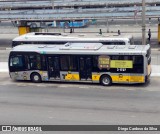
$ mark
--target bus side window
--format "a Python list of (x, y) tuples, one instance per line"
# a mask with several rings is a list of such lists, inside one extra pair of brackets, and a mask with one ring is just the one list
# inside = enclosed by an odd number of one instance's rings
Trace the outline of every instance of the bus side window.
[(42, 55), (41, 58), (41, 65), (43, 70), (46, 70), (47, 69), (46, 64), (46, 60), (44, 55)]
[(41, 62), (40, 55), (31, 55), (29, 56), (30, 62), (30, 69), (41, 69)]
[(64, 71), (68, 71), (68, 57), (70, 56), (60, 56), (60, 60), (61, 70)]
[(53, 62), (55, 70), (59, 70), (59, 57), (55, 57), (54, 60), (54, 64)]
[(23, 42), (19, 42), (20, 46), (21, 45), (25, 44)]
[(123, 41), (109, 41), (111, 42), (107, 41), (109, 42), (106, 41), (104, 42), (100, 42), (104, 45), (125, 45), (125, 42)]
[(144, 69), (143, 65), (144, 61), (143, 60), (143, 56), (134, 56), (132, 57), (133, 59), (133, 72), (136, 73), (143, 73), (143, 67)]
[(29, 60), (27, 55), (25, 55), (25, 65), (27, 69), (30, 69)]
[(110, 57), (112, 58), (110, 59), (115, 60), (119, 60), (119, 56), (118, 55), (114, 55)]
[(126, 45), (125, 42), (119, 42), (119, 45)]
[(30, 57), (29, 55), (30, 62), (30, 66), (31, 68), (29, 69), (36, 69), (36, 57), (32, 55)]
[(98, 64), (98, 56), (93, 56), (93, 71), (99, 71)]
[(130, 60), (130, 56), (123, 56), (124, 60)]
[(70, 56), (69, 61), (69, 71), (77, 71), (77, 61), (78, 61), (76, 56)]
[(77, 57), (75, 56), (62, 56), (60, 57), (61, 69), (63, 71), (76, 71), (77, 69)]
[(134, 64), (139, 65), (143, 64), (143, 57), (141, 56), (133, 56), (133, 60)]
[(18, 45), (17, 41), (12, 41), (12, 47), (14, 47)]
[(38, 55), (36, 56), (37, 64), (37, 69), (41, 69), (41, 60), (40, 55)]
[(18, 41), (12, 41), (12, 47), (14, 47), (19, 45), (23, 45), (25, 43)]

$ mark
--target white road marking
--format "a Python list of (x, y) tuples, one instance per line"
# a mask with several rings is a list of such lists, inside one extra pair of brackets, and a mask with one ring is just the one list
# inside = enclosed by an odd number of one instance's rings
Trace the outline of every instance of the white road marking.
[(159, 51), (160, 49), (158, 48), (153, 48), (150, 50), (155, 51)]
[(81, 86), (78, 88), (84, 89), (88, 89), (90, 87), (85, 86)]
[(8, 62), (0, 62), (0, 72), (8, 72)]

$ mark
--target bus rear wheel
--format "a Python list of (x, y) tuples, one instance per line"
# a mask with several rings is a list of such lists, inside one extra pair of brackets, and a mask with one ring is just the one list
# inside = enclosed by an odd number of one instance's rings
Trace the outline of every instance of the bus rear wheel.
[(31, 76), (31, 81), (35, 83), (40, 83), (41, 81), (41, 76), (37, 73), (32, 73)]
[(112, 80), (110, 76), (108, 75), (102, 75), (100, 79), (100, 83), (104, 86), (110, 86), (112, 84)]

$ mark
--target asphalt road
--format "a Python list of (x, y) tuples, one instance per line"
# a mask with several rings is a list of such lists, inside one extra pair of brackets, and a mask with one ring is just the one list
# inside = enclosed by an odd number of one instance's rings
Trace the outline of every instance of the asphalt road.
[[(3, 34), (2, 33), (0, 34), (0, 50), (1, 48), (11, 47), (12, 41), (15, 37), (19, 36), (17, 33), (9, 34), (9, 33), (3, 33)], [(0, 33), (2, 29), (0, 30)], [(5, 32), (5, 30), (3, 30)], [(7, 31), (7, 30), (6, 30)]]
[(160, 98), (160, 92), (159, 85), (160, 81), (158, 77), (153, 77), (150, 83), (146, 84), (130, 85), (121, 85), (117, 84), (110, 87), (105, 87), (97, 84), (63, 83), (50, 82), (44, 83), (36, 84), (29, 82), (15, 82), (10, 79), (7, 73), (1, 73), (0, 78), (0, 124), (7, 125), (12, 124), (16, 125), (21, 124), (25, 125), (30, 124), (30, 125), (55, 124), (59, 125), (66, 124), (64, 125), (83, 124), (101, 125), (106, 124), (120, 124), (118, 125), (127, 124), (159, 124), (160, 116), (160, 108), (159, 104)]

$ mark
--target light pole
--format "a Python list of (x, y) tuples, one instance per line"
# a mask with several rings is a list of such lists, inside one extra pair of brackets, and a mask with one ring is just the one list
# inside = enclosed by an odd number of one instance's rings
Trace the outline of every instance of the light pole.
[(106, 23), (107, 27), (107, 33), (109, 33), (109, 21), (107, 17), (107, 25)]
[(52, 9), (54, 9), (54, 0), (51, 0), (52, 4)]
[(146, 26), (145, 22), (146, 18), (145, 13), (145, 0), (142, 0), (142, 45), (146, 45)]

